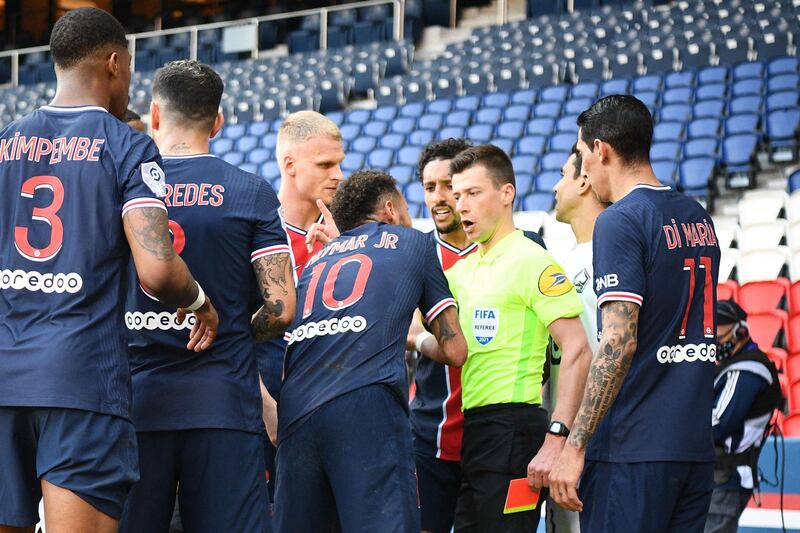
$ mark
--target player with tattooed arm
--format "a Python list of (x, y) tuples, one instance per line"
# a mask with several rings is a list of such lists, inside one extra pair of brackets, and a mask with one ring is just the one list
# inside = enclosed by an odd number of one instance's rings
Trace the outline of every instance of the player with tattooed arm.
[[(224, 83), (213, 69), (195, 61), (184, 60), (169, 63), (155, 73), (151, 117), (154, 137), (162, 152), (167, 179), (166, 196), (175, 248), (224, 310), (215, 347), (200, 356), (187, 351), (180, 342), (183, 328), (165, 308), (134, 282), (129, 287), (126, 318), (133, 379), (133, 418), (138, 435), (141, 478), (132, 491), (121, 522), (122, 532), (165, 531), (169, 525), (177, 492), (183, 526), (189, 531), (237, 531), (260, 532), (268, 530), (268, 505), (262, 442), (263, 420), (254, 343), (281, 334), (294, 317), (295, 295), (288, 244), (278, 213), (279, 202), (270, 185), (261, 178), (243, 171), (209, 154), (209, 139), (220, 131), (224, 119), (218, 111)], [(257, 312), (247, 304), (257, 290), (263, 297)]]
[(600, 202), (613, 202), (596, 220), (593, 239), (594, 284), (598, 299), (600, 342), (592, 363), (581, 407), (561, 457), (550, 476), (552, 497), (563, 507), (581, 512), (581, 531), (702, 533), (713, 487), (712, 395), (715, 366), (715, 298), (720, 253), (711, 218), (699, 202), (658, 183), (649, 161), (654, 119), (644, 104), (632, 96), (613, 95), (601, 99), (579, 116), (578, 146), (584, 172)]
[(164, 180), (159, 153), (152, 140), (119, 120), (126, 111), (130, 78), (128, 45), (123, 27), (108, 13), (93, 7), (71, 10), (57, 21), (51, 33), (50, 52), (55, 64), (57, 87), (54, 101), (0, 131), (0, 364), (0, 532), (32, 532), (41, 496), (48, 530), (114, 532), (131, 485), (138, 479), (135, 431), (129, 417), (130, 379), (123, 323), (125, 276), (131, 254), (140, 280), (170, 313), (181, 307), (181, 314), (195, 311), (193, 328), (183, 330), (177, 342), (195, 352), (210, 347), (218, 324), (217, 313), (170, 244), (164, 200)]

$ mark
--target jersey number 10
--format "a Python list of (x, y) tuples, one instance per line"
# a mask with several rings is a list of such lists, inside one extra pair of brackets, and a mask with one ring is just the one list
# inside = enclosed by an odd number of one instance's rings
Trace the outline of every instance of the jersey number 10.
[[(334, 311), (343, 309), (351, 306), (361, 299), (365, 291), (367, 282), (372, 268), (372, 260), (364, 254), (355, 254), (351, 256), (342, 258), (335, 262), (328, 272), (323, 286), (322, 299), (323, 305), (328, 309)], [(341, 300), (334, 298), (334, 290), (337, 279), (343, 267), (349, 263), (358, 263), (358, 268), (354, 284), (348, 296)], [(313, 266), (311, 277), (306, 294), (303, 309), (303, 318), (310, 316), (313, 310), (315, 297), (322, 274), (329, 262), (321, 262)]]

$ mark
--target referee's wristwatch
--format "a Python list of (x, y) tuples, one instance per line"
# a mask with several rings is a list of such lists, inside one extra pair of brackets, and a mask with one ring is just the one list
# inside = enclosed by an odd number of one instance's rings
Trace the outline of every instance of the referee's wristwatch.
[(548, 433), (558, 436), (565, 437), (569, 436), (570, 431), (564, 423), (557, 421), (552, 421), (549, 426), (547, 432)]

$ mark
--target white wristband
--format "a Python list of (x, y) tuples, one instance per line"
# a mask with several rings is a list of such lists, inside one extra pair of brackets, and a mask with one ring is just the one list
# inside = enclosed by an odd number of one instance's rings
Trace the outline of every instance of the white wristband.
[(435, 336), (428, 331), (424, 331), (416, 335), (415, 340), (415, 347), (418, 352), (422, 353), (422, 345), (427, 338), (432, 338)]
[(196, 311), (205, 304), (206, 300), (206, 296), (202, 288), (199, 283), (195, 282), (197, 286), (198, 290), (198, 295), (196, 299), (190, 306), (186, 307), (187, 310), (192, 311)]

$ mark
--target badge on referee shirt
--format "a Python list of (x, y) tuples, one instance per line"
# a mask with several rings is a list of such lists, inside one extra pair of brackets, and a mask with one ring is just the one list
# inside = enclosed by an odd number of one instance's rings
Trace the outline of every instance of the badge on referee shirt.
[(554, 297), (564, 295), (574, 287), (565, 274), (557, 267), (553, 265), (549, 265), (541, 272), (538, 282), (538, 287), (540, 292), (545, 296)]
[(499, 322), (499, 309), (495, 308), (475, 308), (473, 312), (472, 328), (475, 339), (482, 345), (486, 345), (494, 339), (497, 333)]

